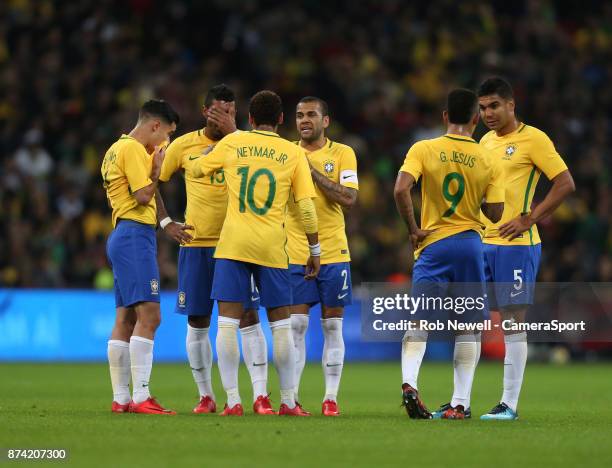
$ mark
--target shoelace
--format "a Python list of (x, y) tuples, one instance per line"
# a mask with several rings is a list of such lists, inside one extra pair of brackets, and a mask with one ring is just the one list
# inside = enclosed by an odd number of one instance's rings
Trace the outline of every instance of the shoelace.
[(490, 414), (497, 414), (505, 412), (508, 407), (504, 403), (500, 403), (490, 411)]

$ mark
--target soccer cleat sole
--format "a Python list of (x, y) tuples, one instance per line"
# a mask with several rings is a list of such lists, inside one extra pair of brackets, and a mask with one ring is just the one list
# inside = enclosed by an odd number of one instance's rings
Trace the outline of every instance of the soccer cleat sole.
[(408, 415), (411, 419), (432, 419), (432, 414), (425, 410), (419, 405), (418, 401), (418, 397), (415, 393), (411, 392), (403, 392), (403, 405), (407, 411)]

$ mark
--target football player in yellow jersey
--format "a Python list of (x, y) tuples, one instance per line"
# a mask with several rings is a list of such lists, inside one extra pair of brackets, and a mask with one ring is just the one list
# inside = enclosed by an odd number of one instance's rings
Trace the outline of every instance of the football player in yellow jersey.
[[(412, 297), (449, 297), (474, 300), (473, 304), (481, 304), (469, 310), (453, 312), (452, 319), (467, 322), (481, 321), (486, 317), (485, 282), (481, 236), (484, 227), (480, 219), (480, 209), (493, 221), (500, 220), (504, 205), (504, 193), (501, 173), (489, 152), (471, 138), (478, 121), (478, 101), (474, 92), (464, 89), (457, 89), (450, 92), (447, 99), (447, 109), (443, 114), (448, 133), (438, 138), (416, 142), (410, 149), (397, 177), (395, 195), (398, 211), (408, 226), (416, 258), (413, 270)], [(450, 404), (438, 411), (436, 416), (447, 419), (463, 419), (470, 416), (470, 393), (477, 360), (477, 342), (479, 337), (473, 333), (456, 334), (454, 355), (454, 391)], [(417, 389), (418, 372), (426, 349), (427, 332), (421, 329), (406, 332), (402, 344), (403, 402), (410, 418), (429, 419), (432, 415), (421, 401)], [(410, 191), (420, 177), (422, 186), (421, 228), (416, 224)], [(420, 308), (411, 317), (415, 320), (437, 320), (440, 311)]]
[(217, 337), (217, 353), (222, 382), (229, 398), (222, 415), (243, 415), (243, 410), (238, 390), (238, 346), (236, 338), (236, 329), (244, 313), (244, 304), (248, 299), (251, 274), (259, 290), (261, 304), (266, 307), (273, 335), (275, 364), (279, 374), (281, 396), (280, 415), (308, 416), (294, 400), (295, 350), (291, 331), (290, 306), (292, 301), (286, 247), (287, 238), (284, 226), (288, 200), (291, 193), (299, 207), (310, 250), (306, 273), (307, 278), (315, 278), (319, 272), (321, 248), (318, 239), (317, 216), (312, 199), (316, 196), (305, 153), (300, 147), (280, 137), (276, 132), (283, 119), (281, 97), (270, 91), (260, 91), (251, 98), (249, 105), (249, 122), (254, 130), (230, 134), (222, 139), (211, 152), (195, 161), (204, 178), (223, 168), (229, 193), (228, 208), (215, 254), (216, 261), (211, 297), (219, 302), (219, 327)]
[[(540, 220), (552, 213), (575, 188), (572, 177), (565, 163), (546, 134), (540, 130), (519, 121), (515, 114), (515, 105), (512, 88), (504, 79), (491, 78), (483, 82), (478, 91), (481, 118), (491, 131), (481, 138), (480, 144), (491, 151), (494, 157), (501, 165), (504, 174), (506, 206), (502, 219), (496, 223), (485, 221), (484, 256), (487, 279), (493, 286), (489, 299), (493, 310), (499, 308), (502, 320), (524, 321), (528, 306), (533, 303), (534, 288), (541, 256), (541, 243), (536, 224)], [(517, 408), (527, 357), (527, 339), (526, 332), (505, 331), (505, 353), (502, 401), (480, 419), (495, 419), (512, 420), (518, 417)], [(543, 201), (531, 210), (532, 200), (541, 172), (551, 181), (553, 185)]]
[[(155, 228), (157, 223), (155, 195), (164, 154), (163, 144), (176, 129), (179, 117), (169, 104), (163, 101), (151, 100), (142, 105), (136, 127), (127, 135), (123, 135), (109, 149), (105, 155), (101, 169), (104, 185), (112, 211), (113, 230), (107, 241), (107, 255), (113, 271), (116, 303), (116, 320), (108, 346), (108, 357), (114, 397), (112, 411), (118, 413), (128, 412), (172, 415), (176, 413), (162, 408), (149, 392), (149, 384), (153, 355), (153, 339), (160, 322), (159, 293), (160, 289)], [(129, 389), (131, 372), (133, 394), (131, 400)]]
[(306, 151), (317, 196), (315, 203), (319, 225), (319, 236), (322, 250), (321, 269), (316, 281), (304, 280), (308, 252), (304, 232), (296, 204), (290, 200), (290, 208), (286, 224), (293, 299), (291, 320), (296, 352), (296, 400), (306, 357), (305, 338), (308, 325), (310, 307), (321, 303), (321, 324), (324, 336), (322, 363), (326, 386), (321, 412), (326, 416), (336, 416), (340, 414), (337, 403), (337, 395), (343, 367), (345, 349), (342, 333), (342, 327), (344, 306), (352, 303), (350, 259), (344, 221), (343, 210), (352, 207), (357, 199), (358, 186), (356, 157), (354, 151), (348, 146), (330, 140), (324, 135), (330, 121), (327, 103), (318, 97), (305, 97), (298, 103), (296, 111), (296, 124), (300, 137), (299, 145)]
[[(234, 92), (223, 83), (211, 88), (206, 95), (202, 112), (207, 125), (202, 129), (188, 133), (174, 140), (167, 149), (159, 180), (166, 183), (178, 170), (183, 172), (186, 186), (187, 202), (184, 219), (188, 225), (194, 226), (194, 236), (180, 246), (178, 265), (178, 288), (175, 312), (187, 316), (187, 331), (186, 344), (188, 359), (200, 396), (200, 401), (193, 411), (197, 413), (217, 412), (211, 379), (213, 355), (209, 335), (210, 320), (214, 302), (210, 297), (215, 263), (214, 254), (227, 209), (227, 192), (223, 170), (218, 171), (205, 178), (195, 178), (192, 172), (193, 162), (202, 156), (203, 150), (236, 130), (235, 119), (236, 113)], [(252, 283), (252, 288), (245, 304), (246, 312), (240, 323), (245, 363), (251, 376), (253, 387), (254, 411), (258, 414), (273, 414), (267, 391), (267, 344), (257, 314), (259, 303), (257, 290)], [(160, 204), (160, 225), (167, 231), (175, 225), (163, 210), (163, 204)]]

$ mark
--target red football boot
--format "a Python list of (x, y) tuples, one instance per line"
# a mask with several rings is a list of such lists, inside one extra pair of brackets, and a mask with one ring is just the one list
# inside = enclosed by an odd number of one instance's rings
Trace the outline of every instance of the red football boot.
[(239, 403), (230, 408), (226, 403), (224, 407), (224, 409), (220, 414), (220, 416), (243, 416), (244, 412), (242, 405)]
[(463, 406), (461, 405), (457, 405), (457, 406), (453, 408), (453, 407), (448, 408), (441, 416), (441, 419), (447, 419), (452, 420), (465, 419), (465, 411)]
[(175, 411), (166, 409), (161, 406), (154, 397), (149, 397), (148, 399), (140, 403), (130, 402), (129, 407), (129, 412), (133, 413), (148, 414), (171, 415), (176, 415)]
[(114, 413), (125, 413), (129, 412), (129, 408), (131, 403), (131, 401), (125, 404), (120, 404), (115, 401), (112, 402), (111, 411)]
[(279, 410), (278, 414), (288, 416), (311, 416), (311, 414), (303, 409), (300, 404), (296, 402), (295, 408), (290, 408), (285, 404), (281, 404)]
[(339, 416), (340, 412), (337, 405), (337, 402), (328, 399), (323, 402), (322, 407), (322, 414), (325, 416)]
[(209, 396), (202, 396), (197, 406), (193, 409), (193, 413), (199, 414), (212, 413), (216, 413), (216, 404), (214, 400)]
[(253, 405), (253, 410), (255, 414), (262, 415), (277, 415), (278, 413), (273, 410), (269, 396), (268, 394), (267, 396), (259, 395)]

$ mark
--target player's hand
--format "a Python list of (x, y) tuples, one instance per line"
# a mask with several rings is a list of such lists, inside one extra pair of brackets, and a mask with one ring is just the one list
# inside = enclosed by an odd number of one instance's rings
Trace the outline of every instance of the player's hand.
[(432, 230), (425, 230), (419, 229), (417, 228), (410, 236), (411, 242), (414, 250), (416, 250), (426, 237), (434, 231)]
[(187, 225), (182, 223), (178, 223), (173, 221), (167, 225), (164, 229), (165, 234), (172, 239), (181, 245), (188, 243), (193, 239), (193, 236), (187, 231), (194, 230), (194, 226)]
[(158, 180), (161, 170), (162, 165), (165, 155), (165, 146), (159, 146), (154, 150), (153, 155), (151, 173), (150, 177), (154, 182)]
[(320, 270), (320, 256), (310, 256), (307, 261), (306, 270), (305, 280), (311, 280), (315, 279), (318, 275)]
[(235, 116), (235, 110), (233, 113), (230, 103), (225, 103), (221, 106), (214, 105), (210, 107), (207, 113), (207, 121), (213, 123), (225, 136), (236, 131)]
[(507, 238), (508, 240), (512, 240), (516, 238), (526, 231), (529, 230), (534, 223), (529, 215), (520, 215), (499, 227), (499, 233), (502, 238)]
[(212, 145), (209, 145), (202, 150), (202, 154), (205, 155), (209, 154), (214, 148), (215, 146), (215, 144), (210, 144)]

